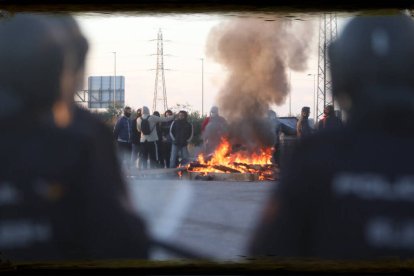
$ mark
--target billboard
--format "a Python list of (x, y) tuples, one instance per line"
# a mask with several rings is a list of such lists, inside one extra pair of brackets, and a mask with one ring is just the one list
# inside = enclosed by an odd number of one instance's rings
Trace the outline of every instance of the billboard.
[[(111, 105), (115, 104), (123, 107), (125, 104), (125, 76), (89, 76), (88, 79), (88, 108), (107, 108)], [(115, 100), (114, 97), (114, 91), (115, 93)]]

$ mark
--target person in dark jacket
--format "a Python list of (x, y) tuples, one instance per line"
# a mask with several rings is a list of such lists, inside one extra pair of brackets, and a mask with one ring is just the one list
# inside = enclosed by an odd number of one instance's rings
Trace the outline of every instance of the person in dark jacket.
[[(170, 122), (161, 122), (161, 163), (162, 167), (167, 168), (171, 167), (170, 166), (170, 160), (172, 144), (172, 140), (170, 134), (170, 129), (172, 122), (173, 121), (168, 121)], [(165, 110), (164, 117), (166, 117), (173, 116), (173, 112), (171, 110), (167, 110), (166, 112)]]
[[(3, 260), (18, 261), (87, 260), (100, 259), (148, 258), (149, 242), (143, 221), (133, 211), (129, 201), (126, 187), (117, 162), (111, 131), (89, 112), (75, 105), (73, 98), (83, 74), (84, 60), (88, 47), (86, 39), (82, 36), (75, 20), (69, 16), (57, 16), (17, 14), (6, 21), (0, 22), (0, 35), (9, 39), (0, 41), (0, 62), (6, 69), (0, 75), (0, 97), (3, 107), (0, 111), (0, 124), (5, 132), (0, 138), (2, 156), (0, 170), (0, 201), (1, 205), (0, 222), (0, 248)], [(13, 123), (23, 118), (26, 125), (24, 129)], [(32, 116), (26, 117), (28, 111)]]
[(342, 127), (342, 123), (340, 119), (335, 115), (334, 107), (331, 105), (327, 105), (324, 109), (324, 118), (321, 119), (318, 124), (318, 129), (319, 131), (324, 130), (330, 130)]
[(128, 106), (126, 106), (123, 111), (123, 115), (118, 119), (114, 127), (113, 135), (117, 143), (119, 151), (121, 155), (122, 164), (125, 165), (125, 168), (129, 169), (130, 165), (132, 148), (132, 123), (130, 119), (132, 112), (131, 108)]
[[(85, 109), (80, 107), (74, 103), (74, 96), (79, 87), (83, 86), (85, 62), (88, 45), (87, 41), (80, 31), (76, 21), (70, 16), (54, 16), (58, 21), (51, 24), (55, 27), (62, 27), (61, 33), (66, 33), (65, 40), (66, 50), (74, 63), (67, 67), (68, 77), (73, 84), (66, 82), (68, 88), (62, 92), (73, 97), (62, 97), (73, 110), (73, 119), (66, 129), (78, 137), (84, 139), (88, 153), (81, 157), (87, 160), (84, 167), (88, 172), (84, 181), (79, 183), (80, 190), (73, 190), (80, 193), (84, 196), (75, 196), (74, 201), (70, 201), (71, 205), (79, 204), (82, 209), (78, 212), (73, 209), (73, 214), (78, 215), (84, 211), (80, 225), (72, 224), (74, 232), (70, 239), (79, 239), (77, 251), (73, 251), (73, 258), (100, 259), (149, 259), (150, 238), (144, 221), (135, 210), (128, 190), (126, 181), (122, 173), (116, 154), (111, 131), (104, 123)], [(56, 214), (63, 217), (61, 227), (67, 228), (65, 217), (58, 213)]]
[(132, 132), (132, 137), (131, 141), (132, 143), (131, 162), (131, 166), (134, 168), (139, 168), (139, 164), (137, 167), (137, 161), (139, 158), (141, 146), (140, 143), (141, 132), (138, 132), (137, 127), (137, 119), (141, 117), (142, 116), (140, 107), (138, 108), (136, 112), (136, 117), (132, 120), (131, 124)]
[[(161, 168), (165, 168), (164, 167), (161, 162), (162, 162), (162, 158), (161, 143), (162, 132), (161, 129), (161, 123), (156, 123), (156, 124), (155, 128), (157, 133), (158, 139), (156, 142), (156, 161), (157, 167)], [(154, 111), (153, 114), (154, 116), (161, 117), (159, 112), (158, 111)]]
[(189, 153), (187, 147), (193, 136), (193, 125), (188, 122), (188, 112), (181, 110), (183, 111), (179, 111), (177, 120), (173, 121), (170, 128), (170, 134), (172, 141), (172, 147), (170, 161), (170, 168), (174, 168), (178, 166), (176, 162), (179, 153), (183, 162), (188, 162), (189, 158)]
[(310, 108), (308, 107), (303, 107), (301, 111), (301, 118), (298, 120), (296, 129), (298, 138), (303, 137), (310, 135), (312, 132), (312, 130), (309, 124), (309, 120), (308, 120), (310, 113)]
[(414, 255), (414, 199), (414, 170), (412, 164), (414, 149), (414, 98), (414, 23), (411, 17), (399, 14), (391, 16), (358, 17), (351, 20), (340, 35), (328, 48), (329, 58), (331, 63), (332, 91), (339, 104), (347, 114), (347, 123), (343, 128), (318, 133), (300, 141), (287, 168), (283, 171), (279, 182), (263, 212), (261, 220), (250, 242), (249, 256), (306, 257), (342, 260), (377, 260), (391, 256), (397, 259), (411, 259)]

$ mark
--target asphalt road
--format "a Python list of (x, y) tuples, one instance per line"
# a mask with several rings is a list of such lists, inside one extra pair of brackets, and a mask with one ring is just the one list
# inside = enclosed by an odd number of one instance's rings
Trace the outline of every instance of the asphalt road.
[[(225, 261), (236, 261), (244, 259), (246, 245), (254, 228), (261, 210), (275, 182), (233, 182), (211, 181), (167, 180), (129, 179), (133, 204), (147, 222), (149, 228), (153, 236), (169, 241), (182, 248), (186, 248), (198, 253), (210, 256), (216, 260)], [(151, 255), (153, 260), (181, 259), (182, 257), (163, 250), (154, 250)]]

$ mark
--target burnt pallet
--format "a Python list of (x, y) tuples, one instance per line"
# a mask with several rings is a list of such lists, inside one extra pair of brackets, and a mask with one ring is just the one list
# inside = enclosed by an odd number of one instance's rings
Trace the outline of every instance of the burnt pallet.
[(137, 170), (131, 173), (130, 173), (129, 177), (141, 179), (160, 179), (167, 178), (169, 179), (178, 178), (178, 173), (186, 170), (187, 169), (181, 167), (179, 168), (165, 168), (155, 169)]
[(206, 173), (198, 172), (194, 172), (186, 171), (188, 172), (184, 173), (182, 177), (191, 180), (196, 180), (217, 181), (230, 181), (245, 182), (249, 182), (258, 181), (259, 179), (259, 175), (255, 173), (226, 173), (210, 172)]

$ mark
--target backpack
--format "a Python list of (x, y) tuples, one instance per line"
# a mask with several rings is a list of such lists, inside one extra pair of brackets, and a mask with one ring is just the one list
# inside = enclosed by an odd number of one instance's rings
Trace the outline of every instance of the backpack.
[(150, 135), (152, 131), (150, 128), (150, 124), (148, 119), (149, 119), (150, 116), (148, 116), (147, 119), (145, 119), (141, 117), (141, 130), (142, 134), (146, 135)]

